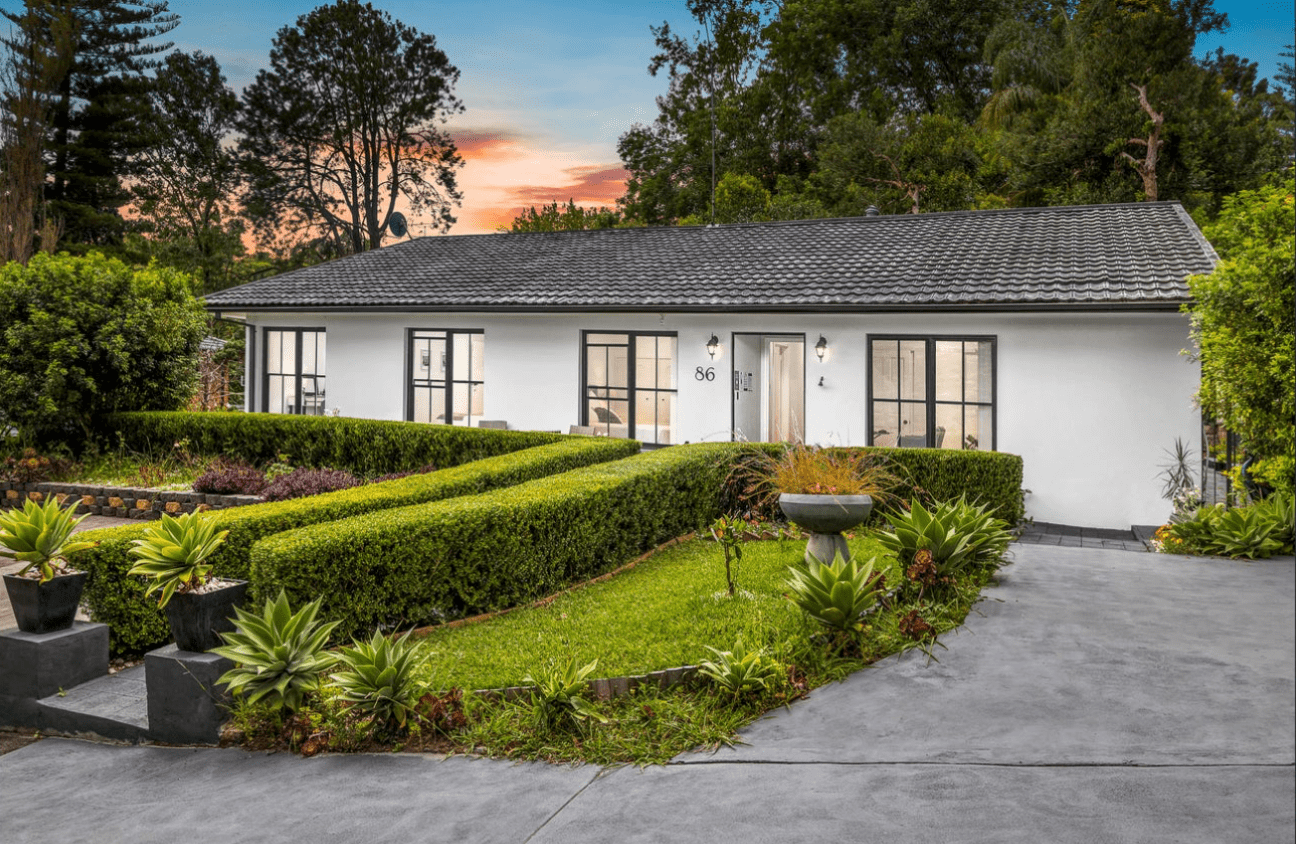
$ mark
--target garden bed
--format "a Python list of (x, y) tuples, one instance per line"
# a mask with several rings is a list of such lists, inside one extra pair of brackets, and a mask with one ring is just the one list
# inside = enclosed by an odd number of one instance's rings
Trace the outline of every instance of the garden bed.
[[(839, 680), (883, 657), (916, 647), (932, 653), (941, 635), (959, 626), (994, 574), (993, 567), (979, 567), (933, 599), (890, 598), (869, 615), (858, 646), (836, 651), (825, 645), (824, 634), (786, 597), (788, 569), (803, 558), (806, 541), (789, 539), (745, 543), (736, 597), (726, 595), (723, 555), (716, 543), (697, 539), (667, 546), (615, 574), (565, 591), (534, 606), (420, 632), (424, 679), (441, 693), (426, 695), (407, 735), (385, 735), (344, 709), (321, 699), (285, 720), (254, 706), (240, 705), (226, 743), (299, 751), (431, 751), (562, 762), (582, 761), (600, 764), (662, 764), (682, 752), (710, 749), (737, 741), (737, 731), (774, 707), (786, 705), (827, 683)], [(697, 676), (668, 690), (649, 683), (609, 700), (591, 700), (594, 716), (575, 728), (538, 724), (528, 695), (473, 695), (459, 691), (516, 686), (573, 656), (578, 664), (599, 660), (591, 677), (604, 678), (640, 675), (714, 658), (708, 647), (731, 651), (739, 641), (783, 665), (787, 677), (764, 694), (732, 695)], [(905, 573), (873, 537), (851, 539), (852, 552), (863, 560), (872, 557), (889, 584), (901, 584)], [(915, 635), (911, 620), (915, 611), (930, 628)], [(591, 698), (596, 696), (600, 683), (590, 683)]]

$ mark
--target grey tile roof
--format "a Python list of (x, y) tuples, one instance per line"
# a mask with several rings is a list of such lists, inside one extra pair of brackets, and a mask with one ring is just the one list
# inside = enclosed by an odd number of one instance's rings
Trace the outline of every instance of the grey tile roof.
[(584, 232), (472, 235), (422, 238), (245, 284), (207, 297), (212, 310), (645, 311), (767, 311), (1064, 308), (1168, 308), (1187, 300), (1186, 276), (1211, 271), (1217, 257), (1196, 226), (1176, 202), (866, 217), (690, 228), (646, 228)]

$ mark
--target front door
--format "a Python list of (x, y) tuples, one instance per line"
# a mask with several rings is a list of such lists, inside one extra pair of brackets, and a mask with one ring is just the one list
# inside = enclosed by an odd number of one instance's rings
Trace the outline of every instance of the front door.
[(805, 431), (804, 406), (804, 335), (733, 334), (732, 411), (733, 439), (738, 440), (773, 442), (801, 442)]

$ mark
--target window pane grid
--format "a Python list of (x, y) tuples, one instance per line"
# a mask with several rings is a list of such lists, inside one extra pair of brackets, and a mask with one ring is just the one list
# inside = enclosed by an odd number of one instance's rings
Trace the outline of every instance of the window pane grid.
[(980, 338), (893, 337), (870, 338), (868, 372), (870, 380), (870, 443), (877, 446), (928, 447), (952, 449), (992, 449), (994, 444), (993, 340)]
[(264, 376), (265, 394), (263, 406), (266, 413), (323, 415), (325, 411), (325, 364), (326, 332), (321, 329), (265, 329)]
[(484, 413), (484, 332), (477, 330), (430, 330), (416, 329), (410, 331), (409, 354), (409, 419), (425, 423), (470, 426), (479, 421)]
[(673, 334), (592, 332), (584, 335), (585, 382), (583, 388), (582, 424), (592, 427), (596, 433), (607, 436), (635, 438), (647, 443), (668, 444), (672, 441), (672, 422), (676, 400), (675, 377), (676, 338)]

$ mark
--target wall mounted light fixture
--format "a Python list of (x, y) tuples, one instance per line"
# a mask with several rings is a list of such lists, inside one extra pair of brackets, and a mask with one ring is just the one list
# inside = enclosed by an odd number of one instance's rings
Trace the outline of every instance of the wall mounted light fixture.
[(828, 348), (828, 343), (825, 336), (821, 335), (814, 348), (818, 359), (822, 362), (825, 358)]
[(706, 344), (706, 349), (711, 358), (714, 359), (719, 349), (720, 342), (717, 336), (713, 332)]

